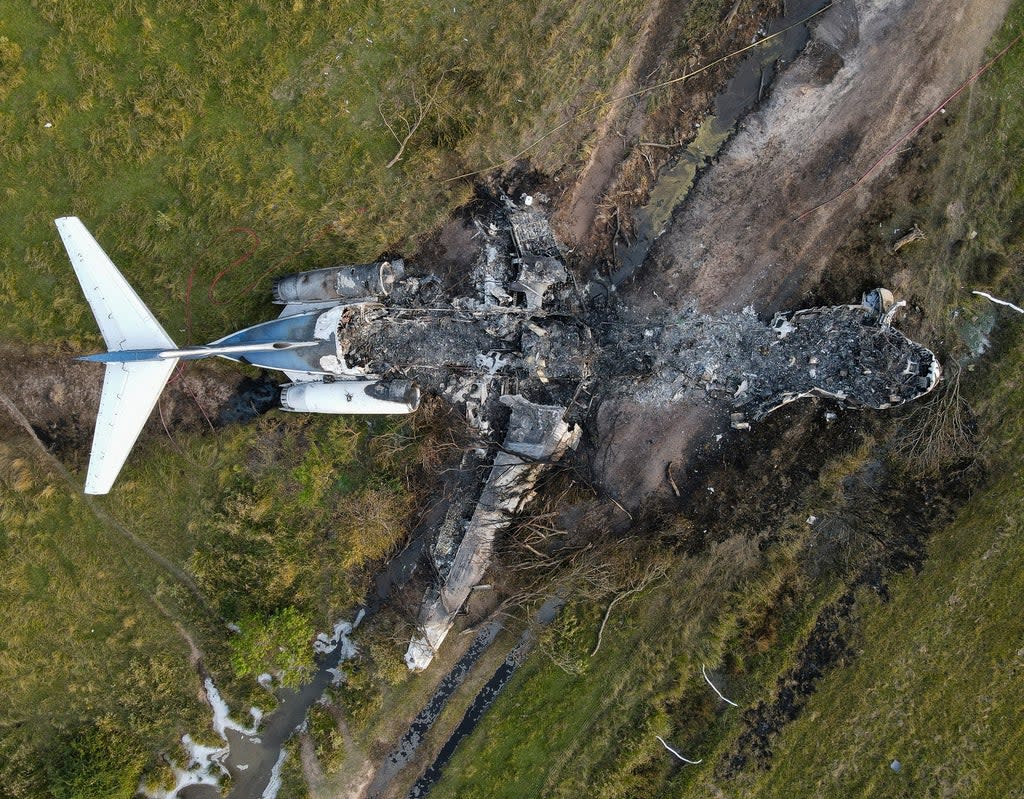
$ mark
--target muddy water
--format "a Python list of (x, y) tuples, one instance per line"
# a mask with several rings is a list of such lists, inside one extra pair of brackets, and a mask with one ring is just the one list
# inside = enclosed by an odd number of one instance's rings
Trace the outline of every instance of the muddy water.
[[(633, 210), (634, 238), (628, 245), (615, 244), (616, 269), (611, 281), (617, 286), (630, 279), (646, 258), (651, 246), (666, 228), (676, 207), (686, 199), (700, 171), (705, 168), (735, 131), (737, 124), (762, 98), (775, 76), (778, 67), (792, 60), (803, 48), (810, 36), (807, 24), (797, 26), (757, 48), (739, 62), (734, 75), (714, 100), (713, 112), (702, 121), (693, 140), (659, 173), (646, 205)], [(770, 35), (804, 19), (827, 5), (826, 0), (791, 0), (785, 4), (785, 14), (767, 24), (763, 36)]]
[[(224, 764), (233, 779), (228, 799), (272, 799), (277, 789), (271, 784), (275, 765), (279, 762), (284, 745), (305, 721), (309, 708), (318, 701), (335, 677), (334, 671), (345, 658), (346, 641), (342, 639), (335, 648), (318, 658), (318, 669), (312, 680), (297, 691), (283, 689), (278, 692), (279, 703), (276, 709), (265, 717), (256, 736), (247, 736), (229, 731), (229, 753)], [(410, 545), (390, 561), (377, 579), (376, 591), (356, 617), (362, 621), (372, 616), (395, 590), (405, 584), (412, 574), (423, 548), (429, 540), (429, 532), (446, 510), (447, 504), (441, 501), (423, 518), (412, 533)], [(220, 792), (208, 785), (189, 789), (187, 799), (218, 799)]]

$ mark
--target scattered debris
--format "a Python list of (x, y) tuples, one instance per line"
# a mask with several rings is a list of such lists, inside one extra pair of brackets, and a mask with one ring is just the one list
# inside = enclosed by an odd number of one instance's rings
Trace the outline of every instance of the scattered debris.
[[(765, 325), (750, 305), (738, 313), (702, 314), (692, 305), (660, 318), (635, 315), (609, 303), (610, 293), (589, 287), (581, 291), (571, 278), (546, 216), (536, 203), (522, 207), (505, 198), (474, 223), (480, 247), (474, 274), (475, 296), (453, 296), (431, 275), (417, 274), (398, 260), (292, 276), (274, 288), (281, 303), (328, 291), (353, 300), (324, 312), (316, 323), (317, 354), (335, 364), (338, 374), (363, 379), (382, 395), (371, 399), (414, 408), (421, 390), (442, 397), (460, 409), (480, 438), (463, 459), (464, 480), (453, 483), (449, 507), (429, 551), (437, 583), (427, 591), (419, 616), (419, 631), (404, 656), (411, 670), (424, 669), (451, 628), (455, 616), (488, 567), (495, 538), (531, 496), (540, 470), (574, 447), (594, 407), (610, 397), (625, 397), (648, 404), (710, 404), (729, 414), (732, 427), (743, 431), (781, 406), (804, 397), (823, 397), (845, 407), (882, 409), (902, 404), (932, 391), (942, 374), (936, 356), (892, 327), (892, 318), (901, 306), (885, 288), (872, 291), (859, 304), (781, 312)], [(677, 496), (680, 491), (670, 467), (665, 475)], [(489, 473), (482, 487), (473, 474)]]
[(412, 639), (404, 659), (411, 670), (418, 671), (426, 668), (454, 623), (454, 618), (476, 584), (480, 582), (489, 564), (495, 537), (533, 496), (533, 489), (542, 467), (575, 446), (579, 437), (579, 427), (571, 428), (563, 419), (565, 408), (537, 405), (517, 395), (505, 395), (500, 400), (512, 410), (504, 445), (495, 455), (489, 475), (452, 558), (445, 565), (443, 582), (428, 590), (417, 621), (420, 635)]

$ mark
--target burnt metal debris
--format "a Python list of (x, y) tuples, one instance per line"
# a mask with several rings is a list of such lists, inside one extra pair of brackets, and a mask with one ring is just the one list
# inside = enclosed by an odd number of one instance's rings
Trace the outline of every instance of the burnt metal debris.
[(576, 284), (544, 213), (535, 205), (522, 206), (506, 199), (485, 218), (474, 221), (480, 251), (472, 277), (476, 296), (452, 296), (434, 276), (417, 274), (399, 261), (312, 273), (305, 279), (278, 283), (279, 301), (288, 302), (297, 291), (305, 301), (322, 288), (331, 298), (373, 295), (341, 306), (329, 321), (336, 324), (338, 373), (373, 377), (441, 396), (462, 410), (479, 436), (480, 446), (466, 455), (465, 472), (487, 470), (486, 481), (471, 480), (455, 489), (429, 555), (437, 579), (420, 606), (419, 634), (411, 641), (405, 660), (414, 671), (427, 667), (472, 589), (488, 567), (496, 536), (529, 499), (541, 469), (575, 446), (593, 407), (609, 397), (627, 397), (645, 403), (709, 403), (728, 415), (734, 428), (745, 429), (783, 405), (803, 397), (823, 397), (845, 407), (882, 409), (905, 403), (932, 390), (941, 376), (936, 356), (891, 326), (899, 305), (885, 288), (868, 293), (860, 304), (807, 309), (778, 314), (765, 325), (750, 307), (739, 313), (703, 314), (694, 306), (654, 320), (611, 305), (600, 286)]

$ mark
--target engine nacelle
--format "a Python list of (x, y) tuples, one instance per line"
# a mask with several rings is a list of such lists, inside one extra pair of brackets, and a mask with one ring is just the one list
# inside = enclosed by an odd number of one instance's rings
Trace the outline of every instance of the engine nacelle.
[(385, 381), (361, 380), (326, 382), (319, 381), (294, 383), (284, 386), (281, 391), (280, 402), (283, 409), (288, 411), (339, 414), (374, 415), (412, 413), (418, 408), (420, 400), (420, 389), (411, 381), (398, 379)]
[(315, 303), (373, 297), (387, 296), (395, 282), (404, 277), (404, 261), (398, 260), (336, 267), (291, 274), (277, 279), (273, 287), (273, 301), (278, 304)]

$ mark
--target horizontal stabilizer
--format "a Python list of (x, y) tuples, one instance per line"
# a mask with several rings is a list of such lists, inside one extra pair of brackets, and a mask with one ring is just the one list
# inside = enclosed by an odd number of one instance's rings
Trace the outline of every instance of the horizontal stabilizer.
[(76, 217), (65, 217), (54, 220), (82, 288), (95, 316), (108, 349), (112, 351), (131, 349), (173, 349), (176, 345), (128, 283), (80, 220)]
[[(179, 360), (172, 351), (169, 357), (160, 357), (161, 351), (177, 349), (175, 344), (78, 218), (65, 216), (55, 222), (87, 300), (91, 307), (109, 351), (124, 354), (125, 360), (107, 363), (85, 487), (86, 494), (104, 494), (109, 491)], [(126, 350), (144, 350), (127, 354)]]
[(173, 371), (178, 360), (166, 360), (107, 364), (85, 487), (86, 494), (105, 494), (109, 491)]

